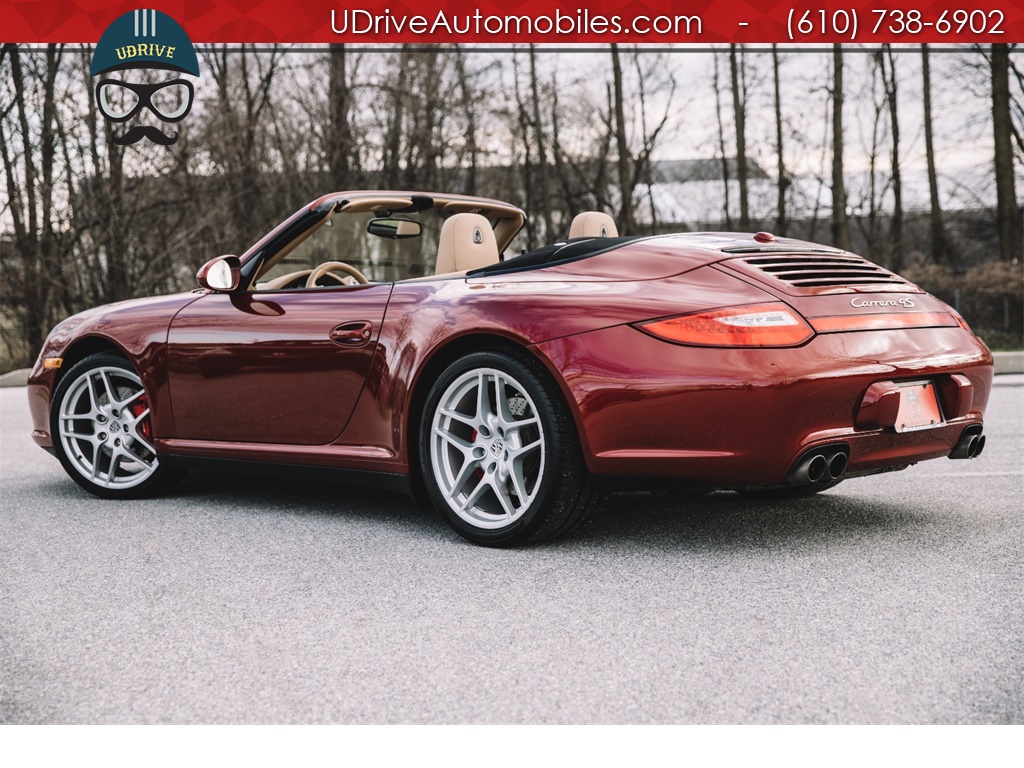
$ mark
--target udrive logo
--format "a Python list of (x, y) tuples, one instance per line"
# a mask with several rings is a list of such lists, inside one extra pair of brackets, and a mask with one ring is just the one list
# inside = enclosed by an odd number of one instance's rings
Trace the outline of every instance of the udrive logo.
[[(143, 9), (127, 13), (117, 18), (104, 32), (94, 51), (90, 73), (94, 77), (124, 72), (123, 79), (105, 77), (96, 83), (95, 92), (99, 111), (111, 124), (121, 124), (140, 118), (136, 123), (121, 134), (114, 133), (113, 142), (127, 146), (144, 139), (163, 145), (171, 145), (177, 141), (178, 132), (169, 135), (158, 127), (141, 121), (145, 110), (162, 122), (172, 124), (183, 120), (191, 109), (194, 97), (193, 83), (180, 77), (168, 79), (171, 72), (199, 77), (198, 59), (193, 45), (182, 27), (171, 17), (159, 11)], [(156, 72), (156, 82), (132, 82), (128, 73), (140, 70)], [(159, 79), (164, 73), (170, 73), (163, 79)]]

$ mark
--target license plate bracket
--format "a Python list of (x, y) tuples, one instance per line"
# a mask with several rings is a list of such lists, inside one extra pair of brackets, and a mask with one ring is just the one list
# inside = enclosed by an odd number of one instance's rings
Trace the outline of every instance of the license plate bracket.
[(936, 388), (931, 381), (900, 385), (900, 405), (894, 429), (898, 432), (909, 432), (933, 428), (940, 426), (944, 423), (936, 394)]

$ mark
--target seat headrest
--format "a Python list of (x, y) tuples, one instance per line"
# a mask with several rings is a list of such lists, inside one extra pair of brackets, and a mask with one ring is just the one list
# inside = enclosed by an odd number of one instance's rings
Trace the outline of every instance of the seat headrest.
[(474, 269), (498, 263), (499, 257), (495, 235), (490, 223), (484, 216), (474, 213), (458, 213), (445, 220), (439, 238), (435, 275), (440, 275)]
[(614, 221), (607, 213), (591, 211), (581, 213), (574, 217), (570, 228), (569, 239), (581, 237), (618, 237), (618, 231)]

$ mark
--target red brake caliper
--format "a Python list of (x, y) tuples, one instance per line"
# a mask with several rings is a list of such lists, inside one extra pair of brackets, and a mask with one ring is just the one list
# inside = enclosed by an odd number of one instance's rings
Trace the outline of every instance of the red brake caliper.
[[(137, 418), (148, 409), (148, 402), (144, 393), (131, 407), (133, 415)], [(152, 441), (150, 420), (148, 417), (140, 423), (140, 432), (147, 441)]]

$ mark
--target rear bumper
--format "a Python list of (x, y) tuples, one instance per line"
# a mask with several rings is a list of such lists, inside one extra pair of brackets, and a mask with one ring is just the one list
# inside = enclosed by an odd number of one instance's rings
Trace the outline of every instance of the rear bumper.
[[(797, 349), (726, 349), (686, 347), (662, 342), (625, 325), (543, 343), (536, 348), (555, 370), (563, 371), (565, 394), (573, 406), (588, 466), (594, 474), (677, 478), (722, 488), (782, 483), (798, 457), (812, 447), (844, 442), (851, 450), (847, 475), (873, 472), (949, 455), (966, 426), (981, 423), (991, 386), (992, 356), (974, 336), (957, 327), (819, 335)], [(956, 375), (970, 383), (971, 406), (958, 412), (954, 403), (943, 404), (944, 425), (914, 432), (898, 433), (892, 428), (858, 428), (857, 415), (869, 387), (876, 382), (935, 381), (942, 393), (959, 391), (945, 384)]]

